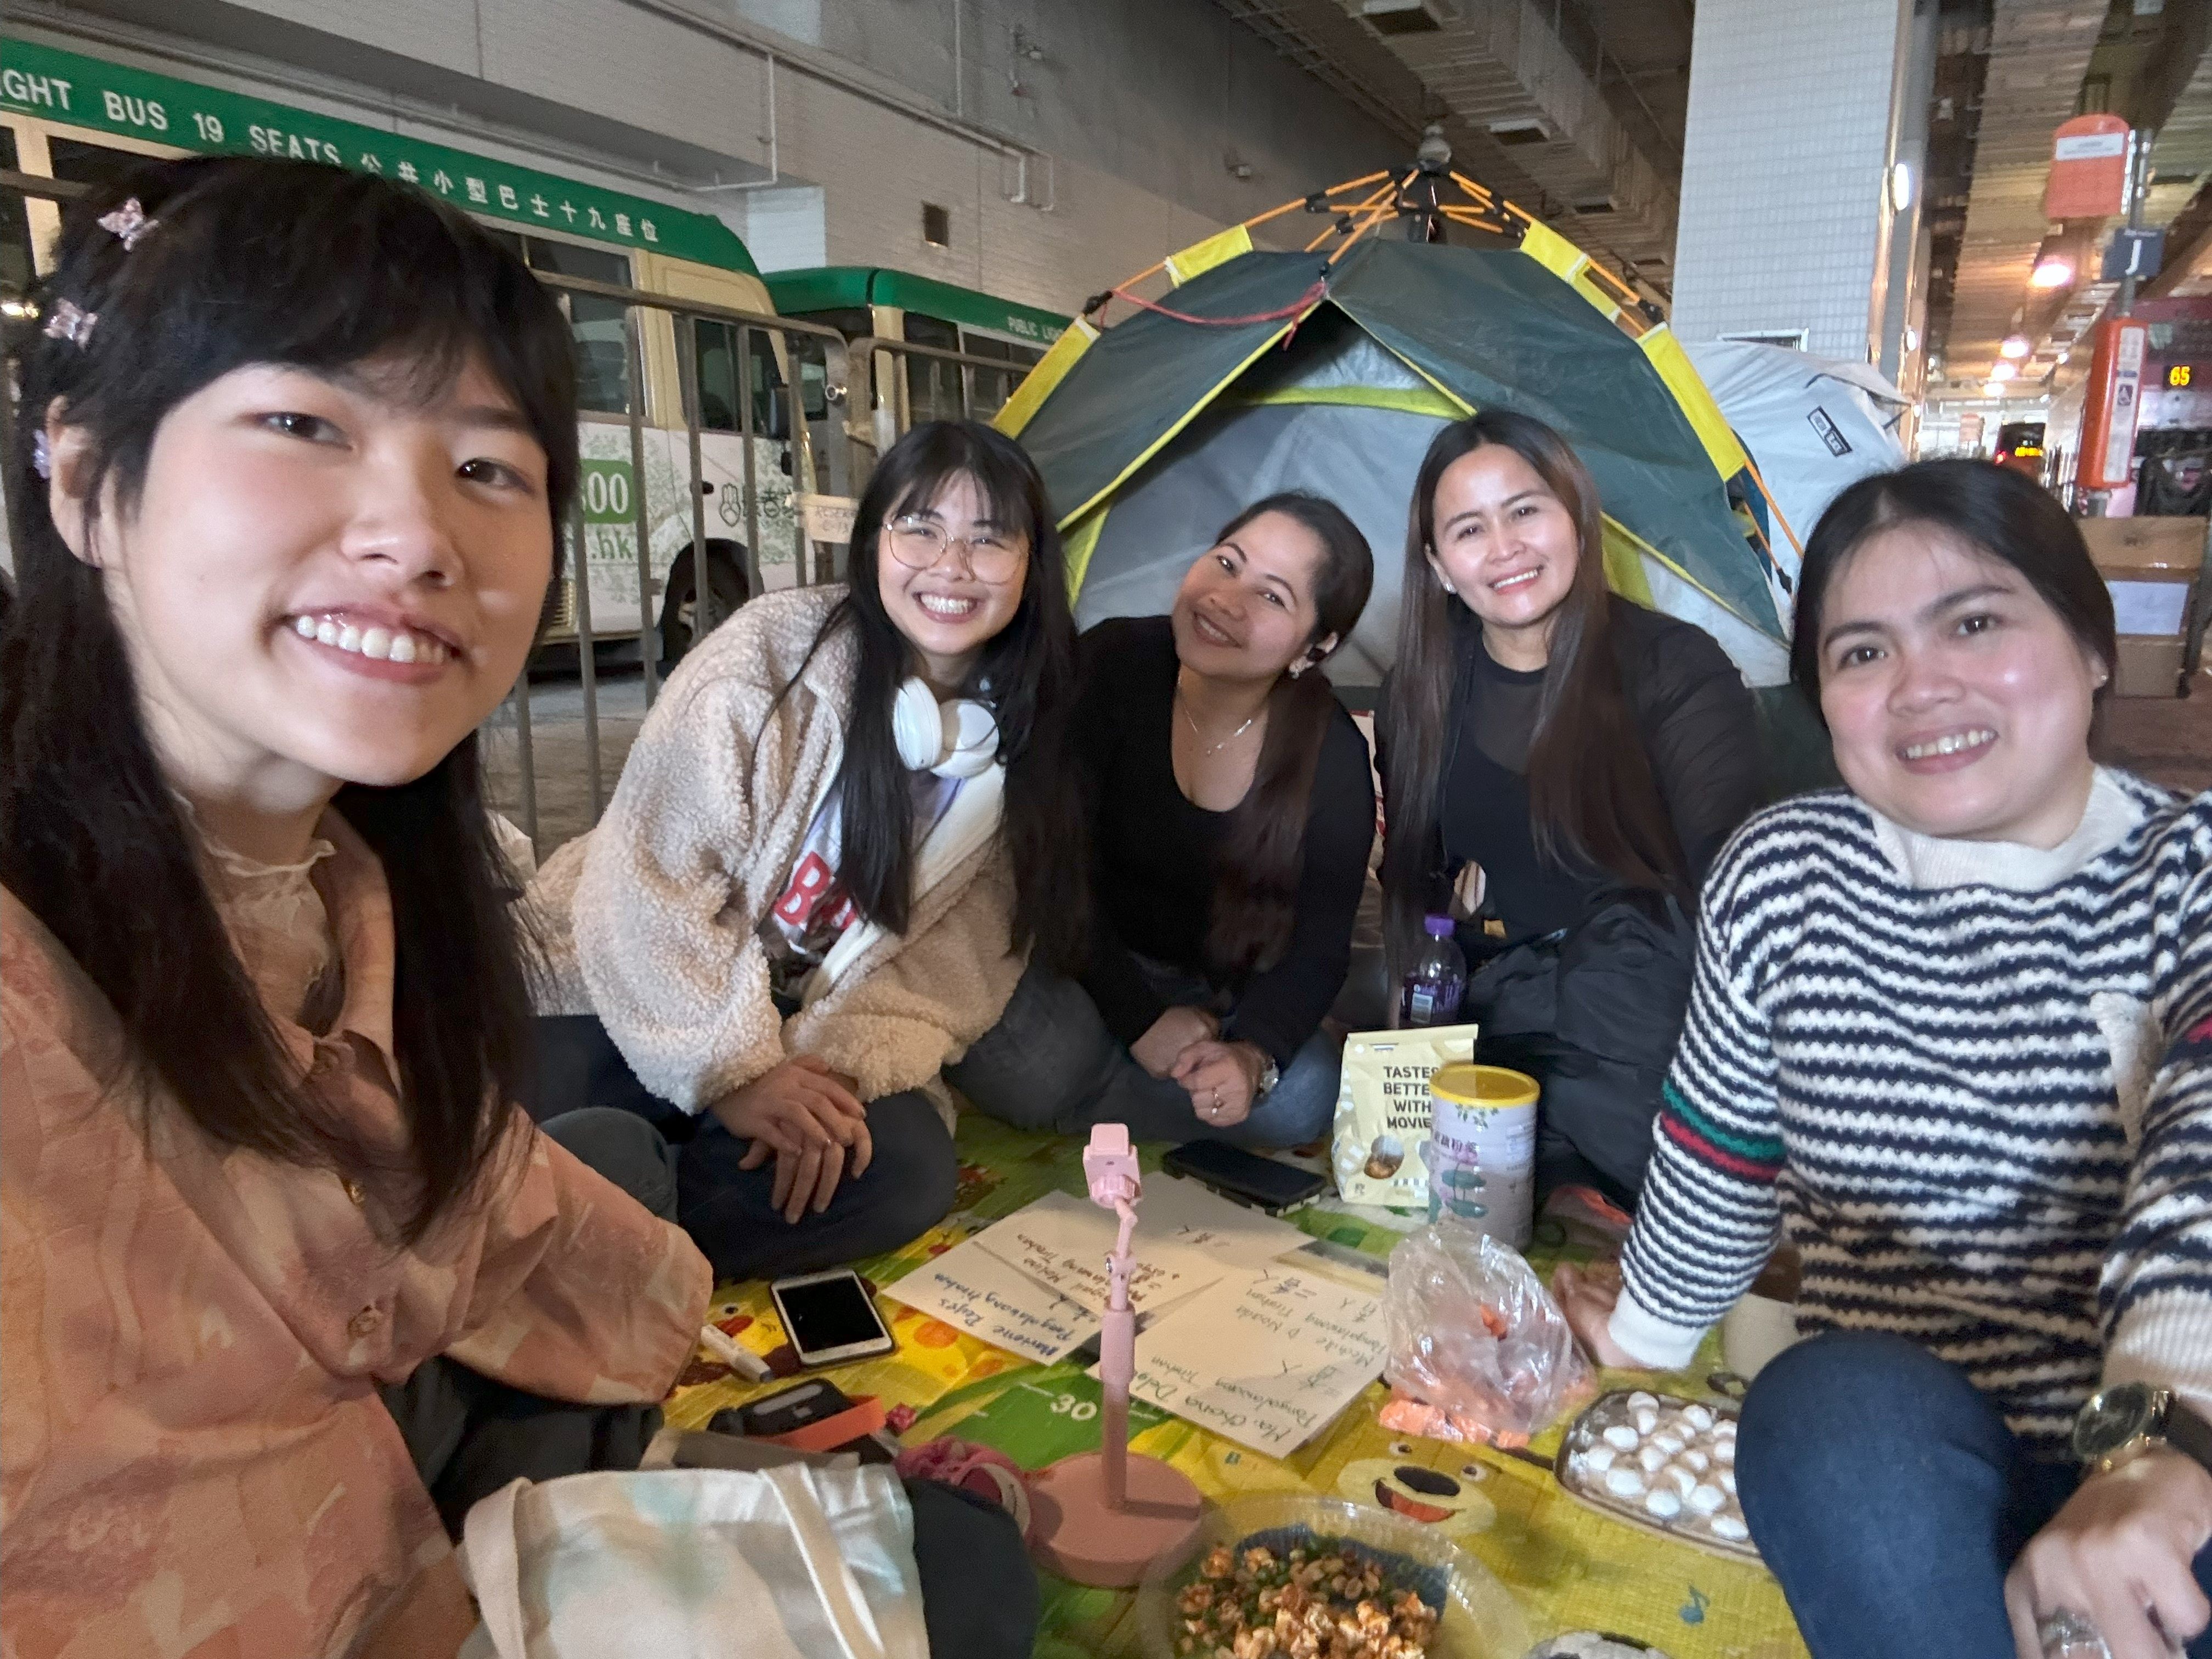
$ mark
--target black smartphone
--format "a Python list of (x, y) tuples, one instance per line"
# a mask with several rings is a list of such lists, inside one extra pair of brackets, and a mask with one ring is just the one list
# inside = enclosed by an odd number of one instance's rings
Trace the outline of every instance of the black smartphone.
[(1161, 1167), (1168, 1173), (1194, 1179), (1229, 1198), (1273, 1215), (1317, 1196), (1328, 1186), (1328, 1177), (1215, 1141), (1200, 1140), (1176, 1146), (1164, 1156)]
[(769, 1288), (780, 1319), (801, 1364), (811, 1369), (890, 1352), (896, 1345), (860, 1279), (850, 1269), (836, 1269), (775, 1280)]

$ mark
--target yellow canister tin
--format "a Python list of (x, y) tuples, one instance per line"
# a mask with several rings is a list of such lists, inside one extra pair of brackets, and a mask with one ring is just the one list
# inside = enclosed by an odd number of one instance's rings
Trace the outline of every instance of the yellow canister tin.
[(1498, 1066), (1456, 1060), (1437, 1069), (1431, 1076), (1429, 1087), (1432, 1099), (1462, 1106), (1503, 1109), (1536, 1104), (1541, 1094), (1538, 1081), (1522, 1073)]
[(1427, 1170), (1431, 1220), (1452, 1219), (1517, 1249), (1526, 1249), (1533, 1234), (1534, 1147), (1540, 1088), (1535, 1079), (1510, 1069), (1461, 1061), (1443, 1066), (1431, 1074), (1429, 1087), (1433, 1111), (1431, 1138), (1420, 1149)]

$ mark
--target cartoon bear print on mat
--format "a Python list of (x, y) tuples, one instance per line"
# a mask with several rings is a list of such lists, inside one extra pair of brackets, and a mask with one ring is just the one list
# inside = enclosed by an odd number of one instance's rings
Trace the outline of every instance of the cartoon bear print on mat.
[(1372, 1504), (1422, 1523), (1436, 1526), (1449, 1537), (1459, 1538), (1487, 1530), (1497, 1520), (1496, 1506), (1477, 1488), (1492, 1473), (1486, 1465), (1466, 1459), (1465, 1449), (1443, 1443), (1400, 1440), (1390, 1443), (1389, 1456), (1356, 1460), (1346, 1465), (1336, 1481), (1339, 1495), (1353, 1501)]

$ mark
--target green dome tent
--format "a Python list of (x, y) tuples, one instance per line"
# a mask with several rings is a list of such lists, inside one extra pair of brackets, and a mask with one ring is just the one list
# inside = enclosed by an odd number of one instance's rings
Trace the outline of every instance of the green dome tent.
[(1159, 302), (1113, 290), (1142, 308), (1108, 327), (1087, 319), (1073, 326), (1001, 412), (998, 422), (1035, 457), (1060, 513), (1076, 583), (1079, 623), (1165, 611), (1182, 575), (1221, 525), (1249, 501), (1284, 488), (1308, 489), (1335, 499), (1363, 529), (1377, 555), (1376, 593), (1353, 639), (1330, 665), (1340, 687), (1372, 687), (1393, 659), (1408, 501), (1421, 455), (1439, 425), (1484, 406), (1507, 406), (1547, 421), (1572, 443), (1596, 478), (1607, 514), (1607, 571), (1616, 590), (1707, 629), (1757, 687), (1785, 679), (1784, 584), (1745, 503), (1757, 486), (1746, 459), (1671, 331), (1600, 289), (1588, 258), (1540, 223), (1480, 196), (1476, 207), (1442, 216), (1484, 228), (1488, 246), (1401, 241), (1364, 234), (1384, 216), (1370, 203), (1337, 220), (1335, 252), (1265, 252), (1242, 225), (1163, 263), (1173, 287)]

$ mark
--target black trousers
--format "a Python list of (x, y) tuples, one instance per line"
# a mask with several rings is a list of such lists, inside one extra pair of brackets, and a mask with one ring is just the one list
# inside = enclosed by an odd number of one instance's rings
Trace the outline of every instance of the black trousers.
[(1474, 1059), (1526, 1073), (1541, 1085), (1535, 1175), (1538, 1201), (1563, 1184), (1590, 1184), (1625, 1207), (1634, 1207), (1653, 1146), (1653, 1124), (1687, 1003), (1694, 953), (1693, 925), (1674, 901), (1641, 893), (1616, 896), (1564, 933), (1510, 947), (1478, 967), (1470, 981), (1463, 1017), (1481, 1024)]
[[(451, 1536), (459, 1540), (469, 1508), (519, 1477), (538, 1482), (583, 1472), (635, 1469), (662, 1419), (658, 1406), (583, 1406), (542, 1398), (485, 1376), (448, 1358), (439, 1356), (381, 1395)], [(1004, 1510), (970, 1493), (931, 1481), (905, 1483), (915, 1522), (915, 1553), (931, 1651), (985, 1659), (1029, 1659), (1040, 1613), (1037, 1579), (1014, 1521)], [(650, 1123), (633, 1113), (603, 1107), (564, 1113), (540, 1124), (544, 1132), (665, 1220), (676, 1219), (677, 1190), (665, 1144)]]
[(953, 1142), (933, 1101), (916, 1090), (870, 1101), (866, 1109), (874, 1155), (865, 1175), (841, 1179), (826, 1209), (788, 1223), (773, 1204), (774, 1161), (750, 1170), (740, 1167), (750, 1146), (708, 1114), (695, 1119), (651, 1094), (635, 1077), (598, 1018), (563, 1015), (537, 1019), (538, 1097), (532, 1110), (548, 1128), (587, 1114), (576, 1109), (619, 1109), (663, 1140), (662, 1164), (674, 1189), (676, 1219), (708, 1257), (720, 1282), (769, 1279), (839, 1267), (902, 1247), (941, 1220), (953, 1206), (959, 1163)]
[[(540, 1481), (599, 1469), (635, 1469), (662, 1419), (657, 1405), (588, 1406), (544, 1399), (485, 1376), (442, 1355), (425, 1362), (404, 1382), (380, 1391), (450, 1535), (458, 1541), (469, 1508), (519, 1477)], [(665, 1220), (674, 1220), (674, 1194), (650, 1127), (617, 1110), (571, 1112), (539, 1126), (546, 1133)]]

